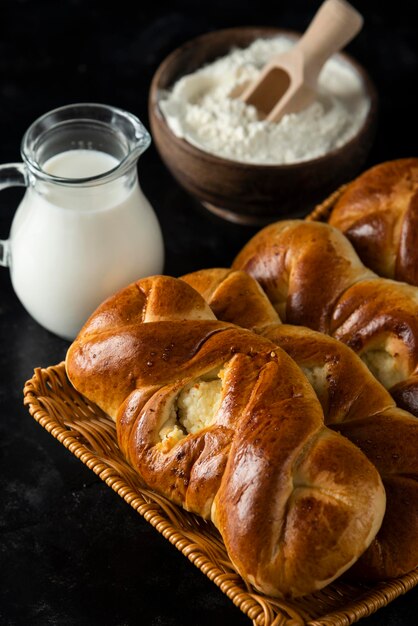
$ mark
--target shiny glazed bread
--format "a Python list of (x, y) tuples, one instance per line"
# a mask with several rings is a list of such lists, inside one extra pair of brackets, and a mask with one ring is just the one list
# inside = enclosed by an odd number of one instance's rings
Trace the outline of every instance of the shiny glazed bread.
[(382, 526), (371, 545), (349, 572), (352, 577), (368, 579), (384, 579), (403, 575), (418, 565), (418, 420), (409, 413), (397, 408), (393, 399), (352, 350), (340, 342), (328, 336), (304, 327), (282, 324), (278, 315), (258, 283), (243, 271), (216, 268), (188, 274), (182, 278), (203, 295), (217, 317), (222, 320), (238, 323), (252, 329), (266, 337), (289, 354), (307, 377), (322, 405), (326, 425), (343, 434), (362, 449), (381, 474), (387, 497), (386, 511)]
[(339, 199), (331, 213), (329, 223), (342, 231), (351, 242), (365, 265), (381, 276), (403, 281), (418, 286), (418, 158), (409, 158), (385, 162), (368, 170), (350, 184)]
[(262, 230), (246, 244), (233, 263), (233, 268), (245, 270), (260, 283), (282, 320), (291, 324), (302, 325), (330, 335), (342, 341), (358, 354), (381, 383), (390, 390), (398, 405), (418, 416), (418, 287), (378, 277), (364, 266), (348, 240), (339, 230), (327, 224), (297, 220), (287, 220), (270, 225)]
[(377, 533), (384, 514), (385, 494), (378, 472), (362, 452), (347, 439), (325, 426), (322, 408), (309, 383), (292, 359), (268, 340), (236, 326), (218, 321), (200, 295), (183, 281), (164, 277), (156, 277), (136, 282), (106, 301), (92, 316), (68, 351), (66, 362), (67, 374), (75, 387), (116, 419), (120, 448), (145, 481), (152, 488), (188, 510), (212, 520), (221, 533), (231, 559), (239, 573), (260, 591), (273, 595), (299, 596), (319, 589), (345, 571), (362, 554)]

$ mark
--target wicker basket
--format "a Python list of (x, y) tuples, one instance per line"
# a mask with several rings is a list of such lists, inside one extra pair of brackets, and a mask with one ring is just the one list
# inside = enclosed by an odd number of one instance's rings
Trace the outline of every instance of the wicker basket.
[(336, 203), (348, 186), (348, 183), (340, 187), (320, 204), (315, 207), (314, 209), (306, 218), (307, 221), (314, 221), (327, 222), (332, 210)]
[(241, 579), (232, 566), (220, 537), (213, 525), (183, 510), (146, 488), (137, 474), (124, 459), (117, 445), (115, 425), (100, 409), (74, 390), (66, 376), (64, 363), (44, 369), (36, 369), (32, 379), (27, 382), (24, 389), (24, 401), (35, 420), (57, 439), (113, 489), (220, 588), (257, 626), (297, 626), (305, 624), (312, 626), (346, 626), (374, 612), (418, 584), (418, 569), (392, 581), (371, 586), (349, 584), (339, 581), (314, 594), (292, 602), (284, 601), (260, 595)]

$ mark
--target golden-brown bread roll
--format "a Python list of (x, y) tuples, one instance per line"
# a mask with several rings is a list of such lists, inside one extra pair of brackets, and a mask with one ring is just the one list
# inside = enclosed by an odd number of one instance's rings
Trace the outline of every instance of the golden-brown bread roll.
[(218, 320), (229, 322), (254, 331), (263, 330), (271, 324), (275, 325), (281, 322), (279, 315), (256, 280), (250, 277), (247, 273), (224, 268), (212, 268), (198, 271), (182, 276), (181, 280), (193, 287), (205, 300)]
[[(78, 391), (94, 402), (115, 420), (121, 404), (136, 387), (137, 371), (141, 373), (142, 379), (148, 371), (148, 381), (151, 389), (155, 371), (154, 357), (160, 347), (159, 361), (174, 363), (170, 342), (161, 349), (160, 345), (161, 329), (170, 327), (158, 326), (158, 322), (190, 320), (216, 320), (210, 308), (198, 293), (165, 277), (156, 277), (131, 284), (103, 303), (88, 320), (69, 350), (66, 357), (67, 373), (71, 381)], [(155, 348), (150, 347), (145, 370), (144, 363), (136, 361), (136, 352), (146, 331), (150, 333), (149, 340), (155, 342)], [(194, 328), (189, 324), (191, 335)]]
[(300, 596), (319, 589), (345, 571), (363, 553), (379, 529), (384, 514), (385, 494), (378, 472), (361, 451), (341, 435), (325, 427), (322, 409), (310, 384), (290, 357), (268, 340), (236, 326), (216, 320), (203, 299), (184, 281), (162, 277), (141, 280), (107, 300), (92, 316), (66, 354), (66, 372), (76, 388), (116, 418), (119, 446), (144, 481), (152, 488), (189, 510), (213, 521), (221, 533), (231, 559), (239, 573), (259, 590), (272, 595)]
[(348, 185), (331, 212), (329, 223), (342, 231), (351, 242), (365, 265), (381, 276), (403, 281), (418, 286), (418, 158), (408, 158), (386, 162), (372, 167)]
[(299, 326), (283, 324), (263, 291), (255, 280), (242, 271), (215, 268), (197, 271), (182, 278), (203, 295), (218, 319), (247, 326), (266, 337), (289, 354), (306, 375), (323, 407), (326, 425), (342, 433), (362, 449), (380, 472), (387, 495), (386, 511), (382, 526), (370, 547), (352, 568), (350, 575), (367, 579), (383, 579), (401, 575), (413, 569), (418, 563), (418, 420), (409, 413), (398, 408), (389, 394), (351, 349), (340, 342), (324, 334)]
[(287, 220), (270, 225), (259, 232), (239, 253), (233, 264), (234, 269), (243, 269), (258, 281), (283, 320), (291, 324), (302, 325), (330, 335), (344, 342), (359, 355), (382, 384), (391, 391), (399, 405), (418, 416), (418, 288), (406, 284), (378, 277), (361, 263), (351, 244), (339, 230), (327, 224), (297, 220)]

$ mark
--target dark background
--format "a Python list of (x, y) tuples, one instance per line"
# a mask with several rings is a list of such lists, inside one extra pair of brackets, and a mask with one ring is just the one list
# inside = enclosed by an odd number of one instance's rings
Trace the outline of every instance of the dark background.
[[(7, 269), (0, 270), (0, 625), (121, 626), (245, 625), (251, 623), (221, 592), (109, 488), (32, 420), (22, 405), (22, 386), (35, 367), (53, 365), (64, 358), (68, 343), (51, 335), (28, 316), (13, 293)], [(20, 160), (19, 147), (22, 134), (35, 118), (54, 107), (78, 101), (104, 102), (135, 112), (148, 127), (147, 100), (151, 77), (162, 59), (177, 46), (192, 37), (210, 30), (240, 25), (275, 25), (303, 31), (320, 3), (297, 0), (269, 2), (228, 0), (155, 2), (55, 1), (0, 1), (0, 164)], [(347, 50), (370, 71), (380, 97), (380, 115), (376, 139), (366, 166), (388, 159), (417, 155), (417, 115), (418, 41), (414, 2), (355, 2), (365, 17), (365, 27)], [(166, 273), (176, 275), (203, 267), (227, 265), (254, 230), (221, 222), (199, 208), (173, 181), (152, 145), (139, 162), (140, 183), (159, 216), (166, 245)], [(416, 608), (418, 596), (416, 589), (362, 622), (366, 626), (411, 626), (417, 623)], [(0, 193), (0, 237), (6, 238), (20, 193), (11, 190)]]

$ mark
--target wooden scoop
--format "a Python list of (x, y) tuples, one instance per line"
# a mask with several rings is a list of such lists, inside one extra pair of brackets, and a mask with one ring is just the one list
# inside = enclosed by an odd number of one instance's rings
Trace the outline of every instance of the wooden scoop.
[(241, 93), (241, 99), (257, 108), (261, 117), (266, 117), (268, 121), (278, 122), (283, 115), (302, 110), (315, 100), (317, 93), (317, 80), (322, 67), (330, 56), (344, 47), (361, 29), (363, 22), (362, 16), (346, 0), (325, 0), (317, 12), (306, 32), (290, 50), (271, 59), (261, 71), (260, 76)]

